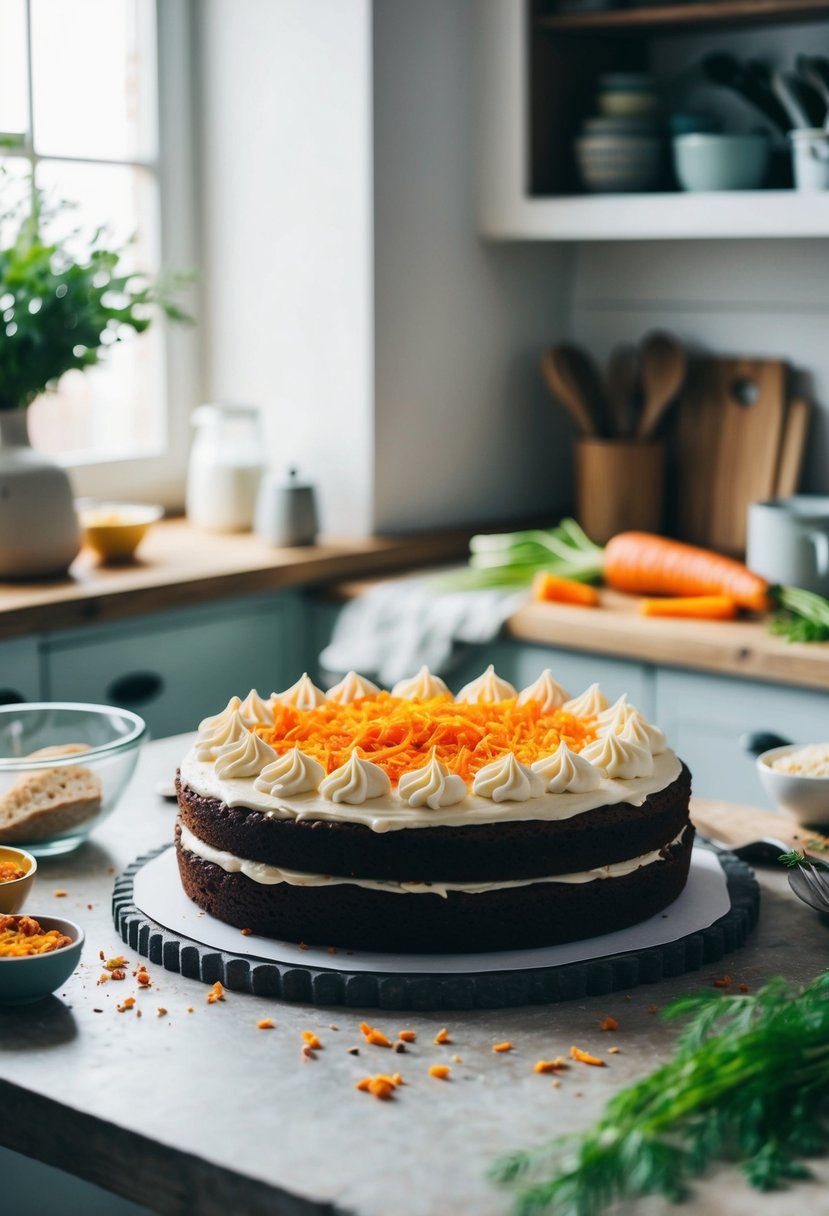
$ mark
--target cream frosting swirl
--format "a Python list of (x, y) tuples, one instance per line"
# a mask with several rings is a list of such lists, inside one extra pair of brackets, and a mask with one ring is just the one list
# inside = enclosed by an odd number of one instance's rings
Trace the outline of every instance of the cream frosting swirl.
[(234, 712), (240, 709), (241, 703), (240, 697), (233, 695), (226, 706), (220, 713), (203, 719), (198, 725), (198, 738), (206, 739), (223, 730)]
[(497, 760), (478, 771), (473, 782), (473, 793), (491, 799), (496, 802), (508, 801), (521, 802), (540, 796), (544, 793), (544, 783), (541, 777), (530, 768), (520, 763), (513, 752), (508, 752)]
[(326, 703), (327, 699), (326, 695), (323, 691), (313, 684), (307, 673), (303, 673), (298, 681), (280, 694), (274, 694), (276, 700), (281, 704), (303, 710), (310, 710)]
[(517, 704), (521, 706), (528, 703), (537, 703), (542, 713), (549, 713), (560, 707), (567, 701), (571, 699), (571, 694), (555, 681), (548, 667), (539, 676), (536, 681), (521, 691), (518, 696)]
[(319, 762), (294, 747), (264, 767), (254, 782), (255, 789), (274, 797), (279, 796), (288, 797), (316, 791), (325, 776), (325, 770)]
[(432, 674), (427, 665), (423, 665), (416, 676), (398, 681), (391, 690), (393, 696), (415, 701), (429, 700), (439, 696), (450, 694), (450, 690), (446, 684), (440, 677)]
[(351, 670), (336, 684), (326, 691), (327, 701), (339, 704), (349, 704), (359, 699), (374, 696), (380, 692), (379, 687), (366, 678)]
[(232, 779), (252, 778), (261, 773), (262, 769), (275, 759), (277, 754), (259, 735), (245, 730), (245, 737), (228, 744), (221, 748), (215, 760), (214, 769), (218, 777), (225, 780)]
[(649, 722), (639, 710), (621, 699), (599, 718), (599, 734), (613, 734), (644, 747), (654, 755), (662, 754), (667, 748), (666, 737), (660, 728)]
[(247, 725), (251, 727), (261, 724), (271, 725), (273, 721), (273, 700), (266, 701), (261, 697), (256, 689), (251, 689), (239, 707), (239, 712)]
[(377, 765), (359, 756), (355, 748), (351, 753), (348, 761), (333, 772), (320, 784), (319, 791), (324, 798), (335, 803), (347, 803), (353, 805), (358, 805), (371, 799), (384, 796), (390, 792), (391, 784), (387, 774)]
[(467, 784), (458, 774), (452, 773), (437, 759), (434, 749), (426, 765), (402, 774), (398, 784), (398, 793), (402, 801), (413, 807), (427, 806), (436, 811), (442, 807), (455, 805), (467, 796)]
[(238, 708), (234, 707), (234, 702), (239, 703), (239, 699), (235, 696), (230, 703), (224, 714), (208, 720), (213, 725), (210, 730), (203, 733), (201, 727), (196, 742), (196, 754), (199, 760), (214, 761), (224, 747), (243, 741), (250, 731)]
[(495, 674), (494, 665), (490, 664), (480, 676), (463, 687), (457, 695), (456, 700), (460, 703), (495, 703), (517, 696), (517, 690), (507, 681)]
[(563, 739), (555, 753), (540, 759), (532, 764), (532, 769), (543, 781), (546, 792), (554, 794), (572, 793), (577, 794), (584, 794), (598, 789), (602, 781), (601, 770), (568, 747)]
[(601, 691), (598, 683), (594, 683), (580, 695), (565, 702), (561, 707), (563, 711), (578, 717), (596, 716), (608, 708), (608, 700)]
[(650, 776), (654, 770), (654, 761), (650, 750), (635, 743), (608, 732), (585, 746), (580, 754), (582, 758), (604, 770), (610, 779), (625, 780)]

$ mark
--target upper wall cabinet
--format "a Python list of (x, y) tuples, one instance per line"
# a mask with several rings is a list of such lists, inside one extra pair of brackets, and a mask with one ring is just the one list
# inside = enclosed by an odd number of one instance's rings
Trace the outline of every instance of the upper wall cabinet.
[[(681, 0), (592, 11), (569, 11), (556, 0), (482, 0), (480, 11), (481, 229), (484, 236), (497, 239), (589, 240), (802, 237), (829, 237), (829, 193), (792, 189), (791, 154), (785, 134), (773, 118), (776, 104), (769, 72), (777, 68), (793, 69), (799, 52), (829, 56), (829, 0)], [(659, 83), (662, 105), (658, 128), (660, 167), (651, 190), (620, 193), (588, 192), (576, 142), (584, 133), (605, 138), (609, 129), (583, 124), (600, 115), (599, 89), (601, 77), (651, 73)], [(700, 108), (723, 123), (727, 132), (766, 131), (773, 151), (764, 189), (681, 191), (673, 171), (670, 114), (698, 123)], [(602, 162), (629, 165), (635, 157), (649, 154), (645, 144), (621, 146), (617, 130), (609, 143), (592, 151)], [(746, 96), (765, 93), (767, 117)], [(616, 116), (625, 112), (626, 100), (618, 98), (608, 106)], [(751, 61), (748, 85), (740, 74)], [(811, 118), (822, 125), (822, 113)]]
[(33, 637), (26, 637), (0, 643), (0, 705), (42, 700), (42, 693), (40, 678), (40, 668), (37, 639)]

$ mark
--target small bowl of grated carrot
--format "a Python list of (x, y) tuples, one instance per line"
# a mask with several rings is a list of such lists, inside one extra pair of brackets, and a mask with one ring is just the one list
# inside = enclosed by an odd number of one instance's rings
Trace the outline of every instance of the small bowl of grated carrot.
[(35, 1002), (50, 995), (63, 985), (76, 969), (84, 945), (84, 933), (80, 926), (71, 921), (50, 916), (0, 915), (0, 1005), (21, 1005)]
[(7, 846), (0, 846), (0, 914), (13, 914), (19, 912), (30, 892), (33, 885), (37, 868), (37, 862), (34, 856), (23, 849)]

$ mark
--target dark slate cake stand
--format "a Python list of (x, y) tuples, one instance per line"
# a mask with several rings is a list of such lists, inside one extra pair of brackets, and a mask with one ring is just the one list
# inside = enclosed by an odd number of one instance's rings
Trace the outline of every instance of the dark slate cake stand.
[(212, 948), (165, 929), (136, 907), (133, 893), (135, 874), (170, 845), (138, 857), (114, 882), (113, 916), (118, 933), (129, 947), (156, 965), (211, 985), (218, 980), (228, 989), (314, 1005), (425, 1011), (492, 1008), (551, 1003), (613, 992), (693, 971), (741, 947), (757, 921), (760, 898), (759, 887), (750, 868), (729, 852), (717, 853), (726, 878), (731, 909), (713, 924), (670, 943), (578, 963), (521, 970), (490, 971), (455, 975), (388, 974), (349, 970), (340, 966), (299, 966), (245, 957)]

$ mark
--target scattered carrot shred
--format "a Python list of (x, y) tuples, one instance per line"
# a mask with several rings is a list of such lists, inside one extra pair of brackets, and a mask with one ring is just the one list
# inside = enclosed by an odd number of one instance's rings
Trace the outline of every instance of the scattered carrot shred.
[(254, 730), (280, 755), (296, 746), (322, 764), (329, 773), (347, 761), (353, 749), (385, 770), (394, 786), (402, 774), (425, 765), (432, 754), (450, 770), (470, 782), (478, 770), (510, 751), (526, 765), (556, 750), (562, 739), (576, 752), (595, 737), (595, 719), (577, 717), (558, 708), (546, 713), (536, 701), (520, 705), (515, 697), (498, 703), (458, 704), (445, 695), (416, 703), (383, 692), (348, 704), (326, 703), (309, 710), (279, 704), (274, 707), (274, 723), (258, 725)]
[(449, 1065), (434, 1064), (428, 1068), (429, 1075), (438, 1079), (446, 1080), (450, 1079), (451, 1069)]
[(248, 936), (252, 935), (252, 929), (248, 928), (242, 928), (240, 931), (241, 935)]
[(452, 1043), (447, 1028), (441, 1028), (436, 1035), (433, 1042), (438, 1045)]
[(257, 1021), (256, 1026), (258, 1030), (274, 1029), (274, 1023), (272, 1018), (264, 1018)]
[(380, 1100), (388, 1100), (392, 1098), (396, 1088), (403, 1084), (403, 1078), (398, 1072), (392, 1075), (378, 1074), (372, 1077), (367, 1076), (356, 1082), (355, 1088), (363, 1092), (368, 1092)]
[(614, 1045), (608, 1048), (608, 1054), (618, 1054), (620, 1050), (619, 1047)]
[(365, 1039), (370, 1044), (388, 1048), (392, 1048), (392, 1043), (384, 1033), (365, 1022), (361, 1022), (359, 1028)]
[(216, 981), (207, 995), (207, 1003), (212, 1004), (220, 1001), (224, 1001), (224, 995), (225, 991), (223, 986), (220, 981)]
[(415, 1041), (417, 1036), (415, 1030), (400, 1030), (397, 1035), (398, 1039), (406, 1043), (411, 1043)]
[(322, 1048), (322, 1045), (317, 1035), (313, 1032), (309, 1030), (304, 1030), (302, 1034), (303, 1041), (313, 1050), (318, 1050)]
[(534, 1064), (533, 1072), (540, 1074), (547, 1074), (553, 1072), (558, 1072), (567, 1068), (567, 1064), (563, 1057), (560, 1056), (552, 1060), (539, 1060)]
[(738, 987), (741, 993), (746, 993), (750, 991), (749, 985), (745, 983), (740, 983)]
[(600, 1058), (580, 1049), (575, 1046), (571, 1046), (570, 1051), (570, 1057), (577, 1061), (591, 1066), (602, 1067), (606, 1066), (605, 1061)]
[(718, 988), (727, 988), (731, 986), (732, 982), (732, 977), (729, 975), (725, 975), (720, 978), (714, 980), (712, 985)]
[(599, 1029), (606, 1032), (619, 1030), (619, 1024), (617, 1020), (611, 1016), (607, 1016), (600, 1022)]
[(105, 969), (111, 972), (112, 971), (122, 969), (127, 966), (127, 959), (121, 954), (107, 960), (104, 964)]
[(62, 889), (56, 889), (53, 893), (54, 898), (62, 898), (68, 896), (68, 890), (60, 888)]
[(735, 619), (738, 612), (738, 603), (732, 598), (725, 595), (702, 595), (683, 597), (670, 597), (642, 600), (639, 609), (642, 615), (653, 617), (687, 618), (700, 619), (725, 620)]
[(168, 1010), (164, 1007), (157, 1007), (157, 1016), (160, 1017), (166, 1016)]
[(513, 1047), (512, 1043), (508, 1041), (504, 1041), (493, 1045), (491, 1050), (495, 1053), (505, 1053), (511, 1051)]

